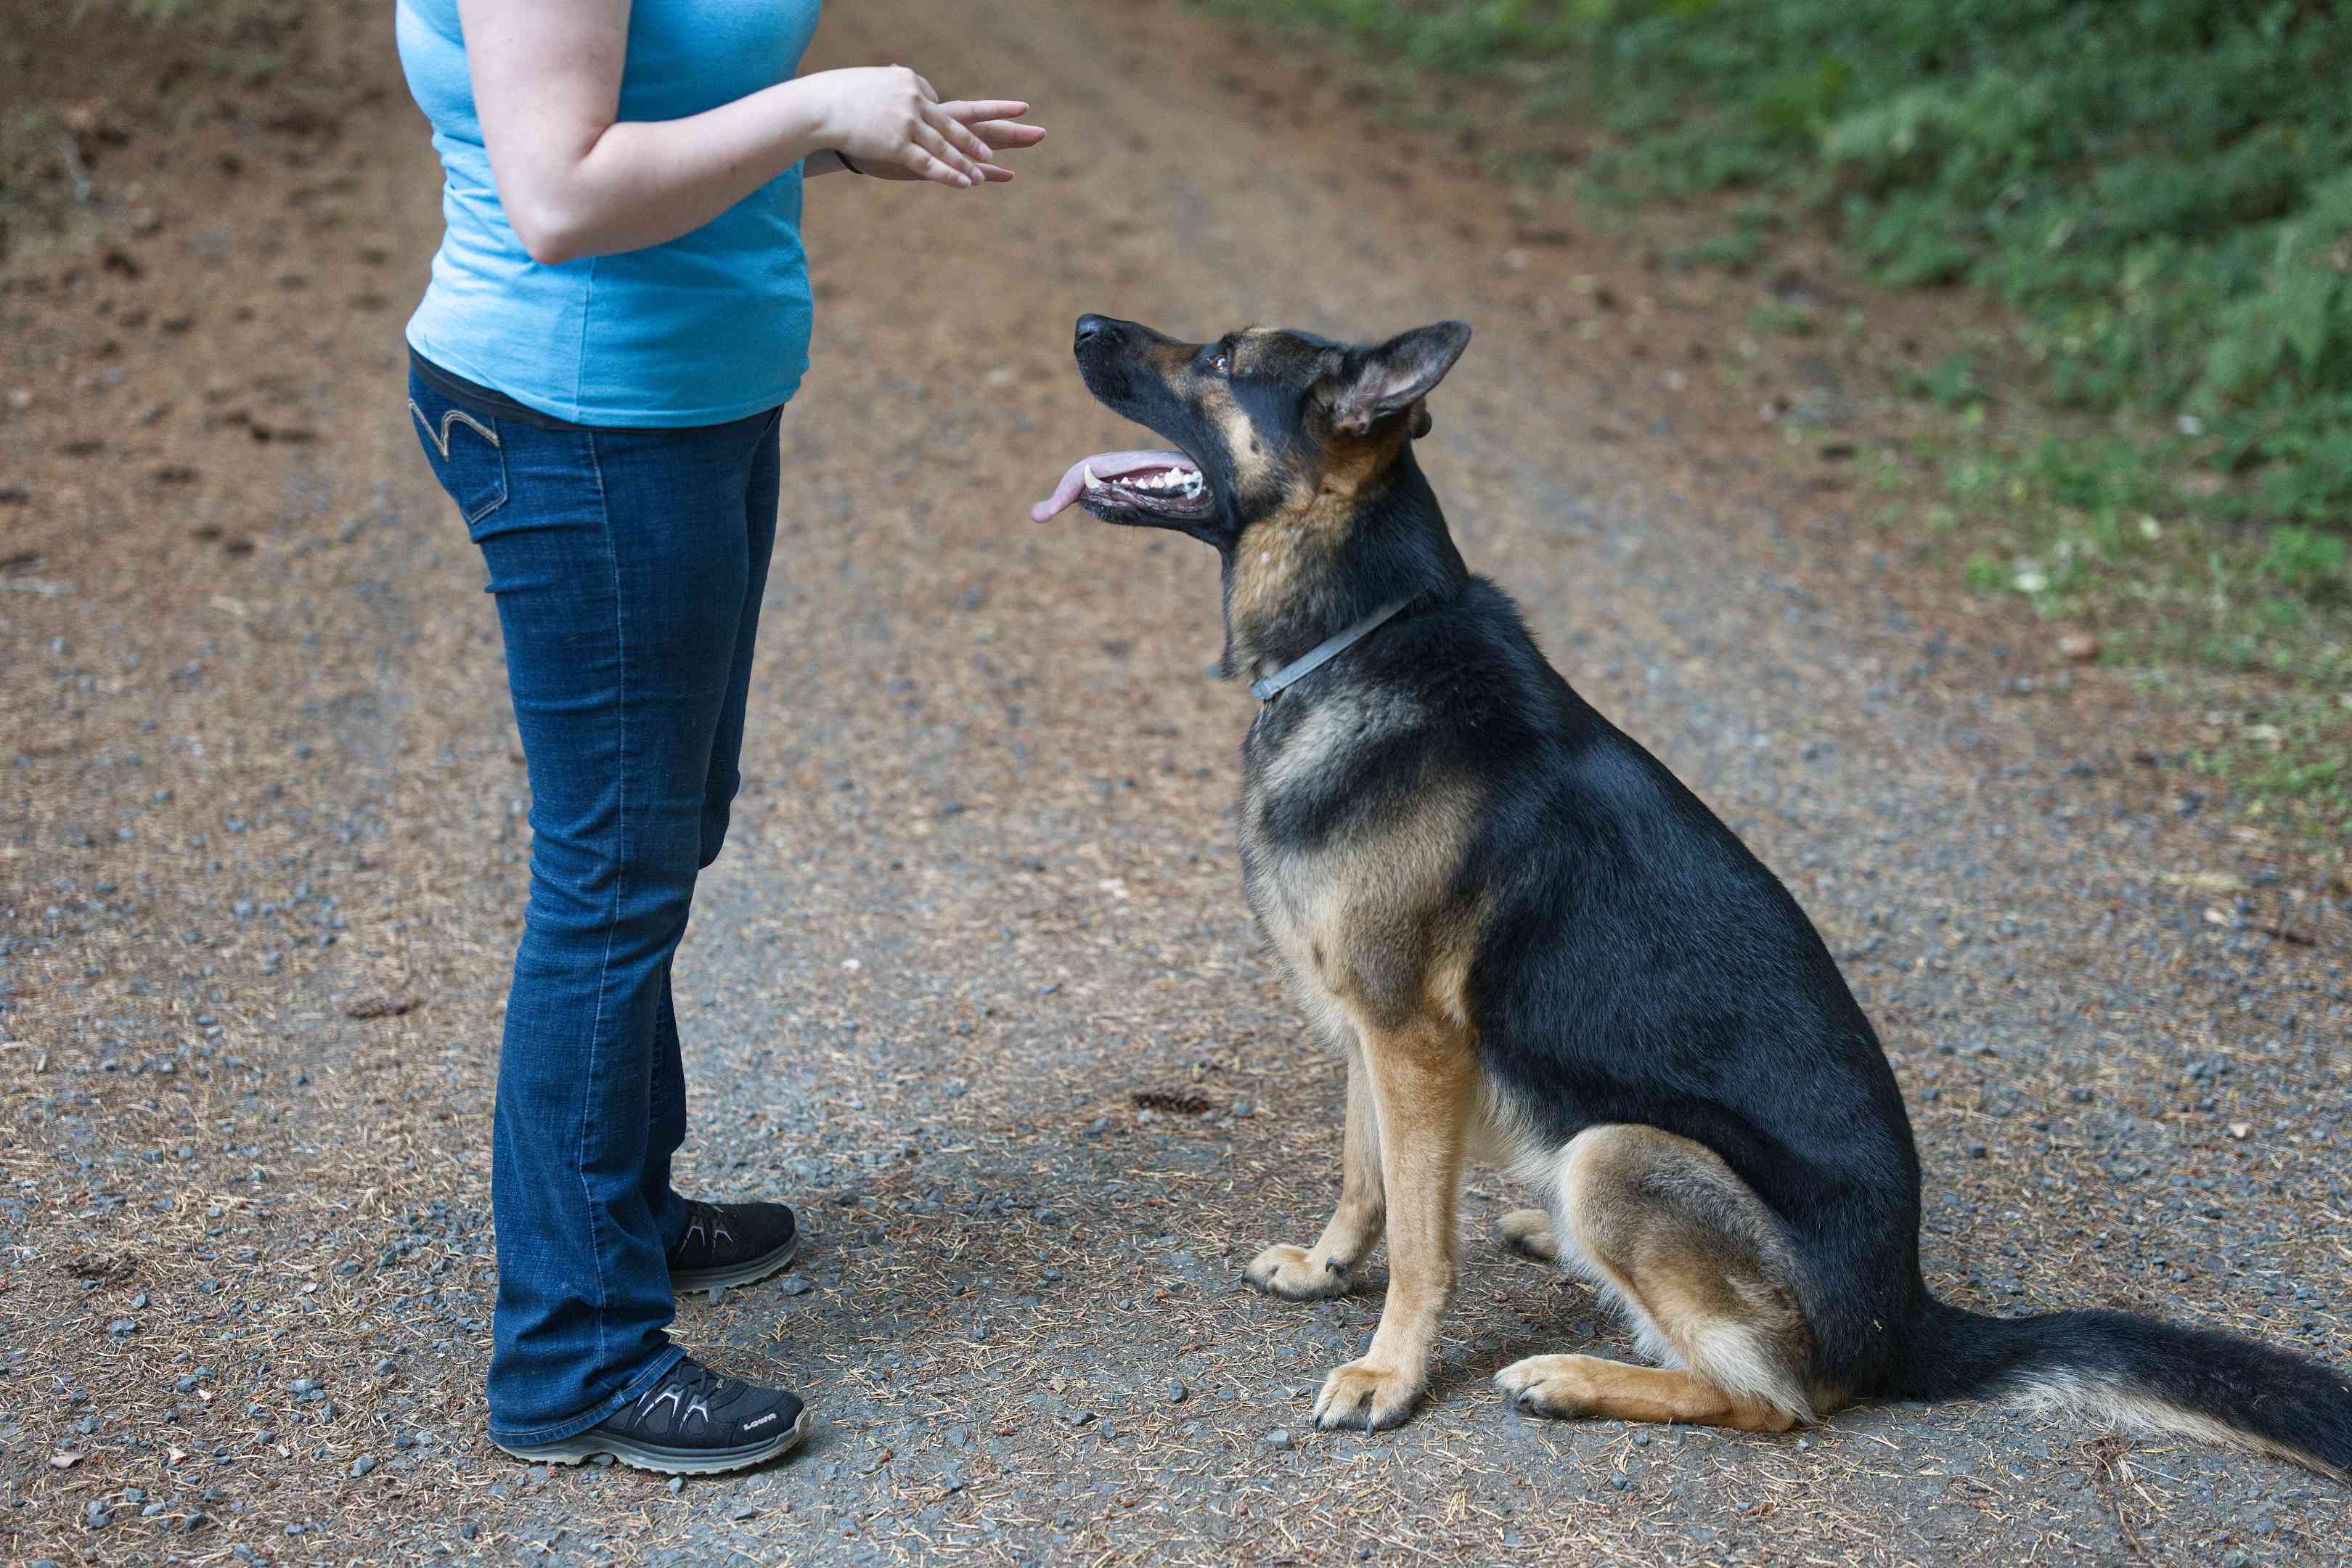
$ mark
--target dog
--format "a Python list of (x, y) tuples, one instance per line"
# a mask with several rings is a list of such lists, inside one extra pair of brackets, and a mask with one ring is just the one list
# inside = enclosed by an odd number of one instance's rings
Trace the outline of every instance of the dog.
[(1317, 1427), (1392, 1428), (1416, 1407), (1457, 1271), (1457, 1201), (1466, 1158), (1496, 1163), (1543, 1197), (1501, 1221), (1510, 1248), (1582, 1275), (1632, 1321), (1647, 1367), (1578, 1354), (1537, 1354), (1501, 1369), (1495, 1381), (1527, 1413), (1782, 1432), (1865, 1399), (2006, 1394), (2085, 1409), (2119, 1425), (2231, 1443), (2352, 1482), (2352, 1392), (2345, 1373), (2256, 1342), (2100, 1310), (2000, 1320), (1937, 1300), (1919, 1273), (1920, 1169), (1901, 1092), (1879, 1041), (1816, 931), (1786, 888), (1669, 769), (1598, 713), (1546, 661), (1508, 595), (1465, 567), (1413, 444), (1432, 427), (1426, 402), (1468, 344), (1468, 326), (1442, 321), (1370, 345), (1262, 328), (1186, 342), (1133, 322), (1088, 314), (1076, 322), (1075, 357), (1090, 393), (1175, 448), (1100, 454), (1073, 466), (1032, 517), (1041, 523), (1076, 503), (1104, 522), (1177, 531), (1213, 546), (1222, 562), (1225, 674), (1249, 679), (1261, 703), (1244, 742), (1240, 827), (1246, 899), (1313, 1023), (1348, 1058), (1340, 1197), (1318, 1240), (1265, 1247), (1246, 1268), (1251, 1284), (1292, 1301), (1339, 1296), (1385, 1233), (1391, 1284), (1369, 1351), (1328, 1374), (1312, 1412)]

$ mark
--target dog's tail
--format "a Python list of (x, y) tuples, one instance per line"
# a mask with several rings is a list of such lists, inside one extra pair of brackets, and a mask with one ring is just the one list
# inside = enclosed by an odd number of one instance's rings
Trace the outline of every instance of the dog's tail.
[(2127, 1430), (2177, 1434), (2281, 1458), (2352, 1485), (2352, 1375), (2294, 1353), (2239, 1337), (2105, 1310), (2081, 1310), (2018, 1320), (1974, 1314), (1936, 1300), (1923, 1289), (1893, 1392), (1902, 1397), (1930, 1401), (1969, 1395), (2021, 1397), (2030, 1404), (2082, 1410)]

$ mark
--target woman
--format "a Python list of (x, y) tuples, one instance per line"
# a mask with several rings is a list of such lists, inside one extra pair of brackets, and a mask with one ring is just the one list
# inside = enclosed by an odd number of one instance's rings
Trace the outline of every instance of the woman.
[(531, 887), (506, 1017), (496, 1104), (492, 1193), (499, 1277), (488, 1398), (492, 1439), (517, 1458), (570, 1464), (602, 1453), (667, 1474), (740, 1468), (785, 1452), (808, 1428), (801, 1399), (708, 1372), (667, 1339), (675, 1291), (746, 1282), (786, 1266), (798, 1237), (782, 1205), (688, 1202), (670, 1187), (669, 1161), (684, 1137), (686, 1096), (668, 977), (698, 872), (717, 856), (735, 790), (753, 643), (778, 508), (778, 418), (806, 365), (812, 300), (799, 234), (803, 177), (841, 171), (968, 189), (1013, 177), (995, 158), (1040, 140), (1019, 101), (941, 102), (924, 78), (898, 66), (794, 75), (817, 18), (817, 0), (399, 0), (399, 55), (444, 163), (446, 237), (410, 326), (410, 405), (430, 459), (487, 561), (533, 795)]

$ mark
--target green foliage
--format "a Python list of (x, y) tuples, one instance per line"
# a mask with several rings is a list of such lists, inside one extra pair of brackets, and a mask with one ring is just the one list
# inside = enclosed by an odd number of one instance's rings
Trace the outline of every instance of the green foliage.
[(1927, 398), (1942, 407), (1957, 410), (1984, 398), (1986, 389), (1977, 374), (1974, 353), (1964, 351), (1946, 356), (1927, 371), (1911, 373), (1906, 379), (1906, 388), (1912, 395)]
[(2287, 588), (2315, 598), (2324, 596), (2343, 587), (2347, 546), (2344, 538), (2304, 528), (2282, 526), (2273, 529), (2270, 549), (2255, 568), (2263, 576)]
[(1776, 299), (1765, 299), (1751, 306), (1748, 314), (1749, 326), (1758, 331), (1801, 336), (1811, 335), (1818, 327), (1812, 311), (1805, 307)]
[[(1587, 164), (1593, 194), (1619, 202), (1722, 190), (1822, 214), (1885, 282), (1903, 286), (1970, 285), (1994, 292), (2019, 310), (2048, 395), (2084, 409), (2200, 417), (2215, 462), (2253, 477), (2238, 510), (2339, 529), (2352, 514), (2352, 6), (2324, 0), (1277, 0), (1275, 7), (1432, 65), (1475, 72), (1510, 64), (1562, 100), (1570, 81), (1620, 140)], [(1675, 254), (1674, 260), (1748, 268), (1769, 247), (1765, 226), (1743, 218), (1733, 231)], [(1939, 375), (1936, 401), (1965, 406), (1958, 377)]]

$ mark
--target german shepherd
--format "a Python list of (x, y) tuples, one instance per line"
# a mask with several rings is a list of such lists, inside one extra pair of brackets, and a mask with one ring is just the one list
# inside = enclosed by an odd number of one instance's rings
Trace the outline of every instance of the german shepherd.
[(1102, 454), (1073, 467), (1032, 516), (1042, 522), (1076, 501), (1102, 521), (1178, 531), (1213, 546), (1222, 561), (1227, 674), (1252, 679), (1263, 700), (1245, 740), (1240, 834), (1247, 898), (1310, 1016), (1349, 1060), (1340, 1198), (1319, 1240), (1266, 1247), (1246, 1269), (1252, 1284), (1290, 1300), (1337, 1297), (1385, 1230), (1391, 1286), (1368, 1353), (1329, 1373), (1313, 1409), (1317, 1427), (1388, 1428), (1405, 1421), (1423, 1390), (1440, 1320), (1456, 1280), (1456, 1203), (1465, 1157), (1493, 1161), (1545, 1201), (1501, 1221), (1509, 1247), (1581, 1273), (1630, 1318), (1651, 1367), (1575, 1354), (1538, 1354), (1501, 1369), (1495, 1381), (1526, 1412), (1780, 1432), (1862, 1400), (2009, 1394), (2274, 1455), (2352, 1481), (2352, 1389), (2341, 1372), (2247, 1340), (2099, 1310), (2008, 1320), (1963, 1311), (1931, 1296), (1919, 1271), (1920, 1171), (1900, 1089), (1871, 1026), (1792, 895), (1672, 773), (1586, 703), (1544, 659), (1510, 598), (1465, 567), (1414, 451), (1431, 395), (1469, 342), (1465, 324), (1441, 321), (1370, 346), (1257, 328), (1196, 343), (1092, 314), (1077, 321), (1075, 354), (1088, 390), (1178, 449)]

